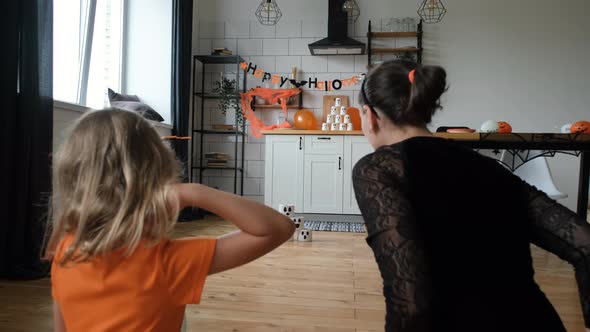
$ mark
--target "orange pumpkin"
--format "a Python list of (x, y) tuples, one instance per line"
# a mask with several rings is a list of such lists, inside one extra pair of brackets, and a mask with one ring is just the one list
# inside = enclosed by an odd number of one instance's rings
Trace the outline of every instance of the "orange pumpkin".
[(586, 121), (578, 121), (571, 126), (571, 133), (581, 133), (590, 134), (590, 122)]
[(318, 129), (318, 125), (317, 120), (313, 112), (309, 110), (305, 109), (301, 109), (294, 114), (294, 126), (296, 129), (313, 130)]
[(347, 110), (347, 114), (350, 115), (351, 121), (354, 130), (362, 130), (360, 112), (358, 108), (352, 107), (348, 107)]
[(510, 133), (512, 132), (512, 128), (510, 124), (506, 122), (502, 121), (500, 121), (498, 122), (498, 126), (499, 128), (498, 133)]

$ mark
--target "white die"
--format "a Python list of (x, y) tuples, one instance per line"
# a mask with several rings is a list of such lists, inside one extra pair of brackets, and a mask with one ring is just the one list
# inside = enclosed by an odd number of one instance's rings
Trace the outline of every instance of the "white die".
[(279, 209), (278, 211), (284, 215), (289, 216), (289, 217), (294, 215), (295, 209), (295, 205), (289, 204), (281, 204), (279, 205)]
[(301, 242), (312, 242), (312, 236), (313, 232), (312, 230), (304, 229), (300, 229), (298, 233), (298, 241)]

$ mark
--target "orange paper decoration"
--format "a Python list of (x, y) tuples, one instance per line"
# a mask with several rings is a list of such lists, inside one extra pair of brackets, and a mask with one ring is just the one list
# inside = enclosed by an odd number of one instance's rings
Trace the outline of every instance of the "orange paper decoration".
[(351, 121), (354, 130), (362, 130), (361, 120), (360, 113), (359, 109), (354, 107), (348, 107), (347, 112), (348, 115), (350, 115)]
[(291, 97), (301, 93), (301, 90), (297, 89), (281, 89), (259, 88), (254, 88), (247, 92), (241, 94), (241, 102), (243, 115), (250, 123), (250, 129), (253, 136), (258, 138), (262, 136), (261, 130), (272, 130), (278, 128), (291, 128), (291, 125), (286, 121), (278, 125), (267, 125), (257, 117), (251, 107), (254, 96), (264, 99), (270, 104), (280, 103), (283, 112), (287, 117), (287, 100)]
[(578, 121), (571, 126), (571, 133), (581, 133), (590, 134), (590, 122), (586, 121)]
[(506, 122), (502, 121), (501, 120), (498, 124), (499, 130), (498, 128), (498, 133), (510, 133), (512, 132), (512, 128), (510, 124)]
[(296, 129), (313, 130), (318, 128), (317, 120), (313, 112), (309, 110), (303, 109), (296, 112), (294, 116), (294, 126)]

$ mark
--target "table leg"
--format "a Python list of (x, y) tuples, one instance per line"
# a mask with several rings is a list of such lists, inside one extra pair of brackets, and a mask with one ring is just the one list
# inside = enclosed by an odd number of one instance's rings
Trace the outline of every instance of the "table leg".
[(579, 189), (578, 194), (577, 214), (585, 220), (587, 220), (588, 198), (590, 175), (590, 151), (582, 151), (580, 157)]

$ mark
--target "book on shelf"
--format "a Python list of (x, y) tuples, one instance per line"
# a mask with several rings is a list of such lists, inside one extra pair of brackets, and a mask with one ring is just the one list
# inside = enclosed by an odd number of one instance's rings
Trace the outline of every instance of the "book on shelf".
[(229, 50), (226, 48), (214, 48), (212, 53), (210, 54), (215, 55), (233, 55), (233, 52)]
[(212, 160), (207, 160), (207, 166), (227, 166), (227, 160), (222, 160), (218, 161)]
[(207, 166), (210, 167), (227, 167), (228, 165), (227, 160), (208, 160), (207, 162)]
[(226, 153), (216, 152), (209, 152), (211, 153), (206, 153), (204, 154), (206, 159), (210, 160), (208, 161), (215, 160), (226, 161), (230, 159), (230, 155)]

